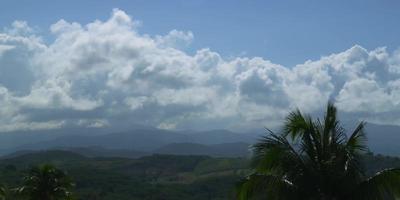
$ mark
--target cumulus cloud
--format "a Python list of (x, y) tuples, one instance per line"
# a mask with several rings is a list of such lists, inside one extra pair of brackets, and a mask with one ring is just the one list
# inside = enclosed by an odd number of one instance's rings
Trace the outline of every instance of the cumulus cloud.
[(318, 60), (310, 61), (288, 68), (259, 57), (246, 57), (224, 58), (218, 53), (206, 48), (200, 49), (191, 56), (184, 50), (194, 39), (193, 32), (173, 30), (166, 35), (149, 36), (138, 32), (140, 22), (134, 20), (122, 10), (115, 9), (107, 21), (96, 20), (88, 24), (83, 24), (61, 20), (53, 24), (49, 29), (56, 39), (50, 42), (44, 42), (26, 22), (17, 21), (0, 33), (0, 115), (0, 131), (47, 129), (61, 128), (66, 126), (99, 127), (110, 127), (123, 124), (140, 124), (169, 129), (197, 128), (201, 129), (224, 128), (255, 128), (278, 125), (289, 110), (297, 107), (306, 112), (313, 113), (319, 112), (329, 99), (335, 101), (342, 112), (357, 119), (365, 118), (373, 113), (375, 121), (389, 121), (385, 117), (389, 112), (391, 117), (390, 123), (396, 124), (400, 122), (400, 70), (400, 51), (390, 52), (381, 47), (373, 50), (368, 50), (356, 45), (345, 51), (322, 57)]
[(175, 30), (171, 30), (167, 35), (163, 36), (156, 36), (155, 40), (157, 44), (161, 47), (169, 48), (182, 49), (190, 45), (190, 44), (194, 38), (193, 33), (189, 31), (187, 32)]

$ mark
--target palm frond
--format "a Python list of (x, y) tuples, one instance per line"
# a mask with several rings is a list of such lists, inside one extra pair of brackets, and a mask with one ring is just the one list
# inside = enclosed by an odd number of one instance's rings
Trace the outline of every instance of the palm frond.
[(273, 171), (277, 169), (290, 171), (294, 167), (304, 167), (304, 164), (302, 158), (286, 139), (285, 137), (276, 135), (272, 133), (271, 134), (260, 139), (258, 143), (253, 146), (253, 153), (252, 166), (260, 172)]
[[(314, 120), (308, 115), (303, 115), (298, 109), (290, 113), (287, 117), (284, 125), (282, 134), (278, 135), (267, 129), (269, 133), (253, 146), (253, 157), (252, 164), (254, 173), (245, 180), (241, 185), (240, 199), (247, 199), (254, 196), (255, 192), (262, 191), (270, 199), (333, 199), (356, 200), (361, 199), (372, 200), (387, 199), (393, 200), (400, 195), (400, 169), (385, 170), (366, 180), (364, 166), (361, 160), (362, 153), (368, 150), (366, 145), (367, 139), (364, 129), (365, 122), (361, 122), (352, 133), (348, 136), (337, 118), (337, 108), (329, 101), (323, 120), (318, 119)], [(296, 194), (290, 198), (286, 194)], [(256, 196), (261, 199), (265, 196)]]
[(340, 126), (340, 122), (337, 118), (337, 110), (333, 103), (329, 102), (327, 106), (327, 107), (324, 119), (323, 130), (323, 143), (324, 151), (329, 151), (331, 147), (332, 148), (336, 148), (339, 145), (345, 142), (346, 137), (345, 133), (344, 128)]
[(368, 148), (366, 144), (367, 140), (366, 134), (364, 130), (365, 124), (365, 122), (360, 122), (349, 138), (347, 142), (346, 147), (350, 152), (355, 153), (364, 152), (368, 150)]
[(387, 169), (379, 172), (375, 174), (375, 175), (360, 183), (356, 191), (354, 191), (354, 199), (376, 200), (377, 199), (386, 199), (388, 198), (395, 199), (400, 197), (400, 168), (396, 168), (392, 169)]
[(250, 199), (254, 197), (260, 197), (267, 198), (272, 200), (277, 199), (275, 200), (282, 199), (290, 199), (293, 189), (293, 184), (289, 181), (281, 177), (268, 174), (259, 174), (255, 173), (250, 175), (239, 184), (237, 191), (237, 199), (242, 200), (246, 200)]
[(310, 125), (311, 117), (307, 116), (303, 116), (301, 112), (298, 109), (294, 111), (289, 113), (289, 114), (286, 118), (285, 123), (283, 128), (283, 132), (284, 136), (290, 136), (293, 140), (297, 138), (312, 127), (312, 123)]
[(323, 145), (324, 147), (328, 147), (328, 145), (330, 142), (332, 134), (330, 133), (336, 129), (337, 123), (336, 115), (337, 111), (335, 106), (330, 102), (329, 102), (326, 110), (323, 128), (324, 126), (323, 135)]

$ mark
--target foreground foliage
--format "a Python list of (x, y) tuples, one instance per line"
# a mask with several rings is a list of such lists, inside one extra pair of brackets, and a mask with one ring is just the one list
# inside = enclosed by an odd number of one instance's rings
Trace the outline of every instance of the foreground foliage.
[[(137, 159), (115, 158), (88, 158), (74, 153), (63, 151), (45, 151), (16, 156), (6, 159), (0, 159), (0, 179), (5, 187), (6, 200), (28, 200), (20, 195), (15, 196), (13, 188), (17, 188), (24, 184), (23, 177), (30, 173), (31, 166), (37, 166), (43, 163), (50, 163), (66, 172), (73, 179), (76, 185), (72, 192), (77, 200), (155, 200), (202, 200), (206, 199), (215, 200), (235, 199), (234, 186), (245, 174), (249, 173), (248, 166), (248, 160), (244, 158), (213, 158), (206, 156), (187, 156), (155, 155)], [(367, 167), (367, 174), (374, 174), (381, 169), (400, 166), (400, 158), (377, 155), (367, 154), (362, 157)]]
[(281, 134), (276, 134), (271, 131), (255, 145), (252, 166), (255, 171), (240, 184), (238, 195), (239, 199), (258, 199), (264, 198), (273, 199), (326, 200), (363, 200), (394, 199), (400, 195), (400, 168), (384, 169), (371, 176), (367, 176), (360, 156), (367, 152), (366, 139), (363, 122), (361, 122), (348, 137), (337, 119), (337, 110), (333, 104), (328, 104), (324, 119), (313, 120), (310, 116), (304, 115), (298, 110), (291, 113), (287, 118)]
[(31, 168), (29, 172), (24, 178), (23, 186), (18, 189), (18, 193), (30, 200), (65, 200), (72, 199), (71, 191), (73, 184), (70, 178), (63, 171), (58, 169), (53, 166), (48, 164), (43, 165)]
[[(58, 168), (68, 172), (68, 175), (75, 181), (75, 187), (72, 192), (77, 200), (178, 200), (182, 199), (193, 200), (214, 199), (212, 200), (234, 199), (234, 189), (235, 183), (247, 172), (241, 172), (247, 170), (248, 160), (240, 158), (213, 158), (206, 156), (188, 156), (156, 155), (144, 157), (138, 159), (116, 158), (89, 158), (74, 153), (63, 151), (45, 151), (18, 156), (7, 159), (0, 160), (0, 180), (9, 188), (14, 188), (19, 187), (24, 184), (23, 177), (30, 172), (30, 166), (40, 165), (42, 163), (50, 163), (54, 165)], [(29, 198), (11, 195), (6, 199), (17, 200), (26, 200)]]

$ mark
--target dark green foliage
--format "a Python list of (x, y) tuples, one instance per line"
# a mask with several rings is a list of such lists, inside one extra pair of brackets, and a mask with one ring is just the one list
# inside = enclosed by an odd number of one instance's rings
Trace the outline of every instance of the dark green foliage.
[(331, 200), (354, 200), (359, 199), (366, 200), (393, 199), (400, 196), (400, 168), (382, 170), (371, 176), (366, 175), (361, 156), (367, 151), (366, 138), (364, 131), (364, 122), (360, 123), (348, 137), (336, 117), (336, 109), (334, 105), (329, 103), (323, 120), (314, 120), (309, 116), (305, 116), (298, 109), (288, 115), (281, 134), (276, 134), (270, 131), (268, 135), (262, 138), (254, 147), (252, 167), (255, 171), (240, 184), (238, 195), (239, 199), (251, 199), (266, 198), (270, 199)]
[[(5, 183), (11, 188), (16, 188), (23, 184), (22, 177), (28, 173), (27, 169), (39, 163), (50, 163), (58, 168), (68, 172), (68, 175), (75, 181), (75, 190), (73, 191), (78, 200), (129, 200), (136, 199), (144, 200), (149, 199), (176, 200), (185, 199), (189, 200), (218, 199), (234, 199), (234, 188), (235, 184), (246, 170), (247, 166), (247, 160), (236, 158), (213, 158), (206, 156), (188, 156), (156, 155), (144, 157), (138, 159), (116, 158), (88, 158), (70, 152), (60, 151), (44, 151), (42, 152), (24, 155), (18, 157), (0, 160), (0, 180)], [(8, 199), (16, 200), (18, 197), (13, 196)]]
[[(145, 157), (138, 159), (112, 158), (87, 158), (70, 152), (60, 151), (46, 151), (37, 153), (24, 155), (10, 159), (0, 160), (0, 179), (5, 185), (6, 196), (11, 200), (27, 200), (13, 194), (12, 189), (23, 185), (23, 177), (29, 173), (30, 167), (44, 162), (53, 164), (58, 168), (68, 172), (68, 175), (75, 181), (75, 188), (73, 192), (78, 200), (147, 200), (178, 200), (182, 199), (189, 200), (199, 200), (210, 199), (214, 200), (235, 199), (235, 185), (245, 174), (249, 173), (247, 160), (243, 158), (213, 158), (205, 156), (183, 156), (157, 155)], [(367, 172), (372, 175), (383, 168), (400, 166), (400, 159), (391, 157), (368, 154), (363, 159), (370, 168)]]
[(45, 164), (35, 167), (31, 168), (28, 173), (23, 180), (23, 185), (18, 189), (18, 193), (30, 200), (63, 200), (72, 199), (72, 195), (70, 191), (73, 186), (72, 182), (68, 176), (62, 171), (49, 164)]

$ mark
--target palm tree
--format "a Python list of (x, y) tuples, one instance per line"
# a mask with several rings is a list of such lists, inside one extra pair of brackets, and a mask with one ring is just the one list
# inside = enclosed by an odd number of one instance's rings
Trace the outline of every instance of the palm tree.
[(253, 146), (253, 156), (252, 161), (253, 173), (241, 182), (238, 192), (238, 199), (275, 199), (284, 200), (288, 199), (309, 200), (369, 200), (394, 199), (400, 196), (400, 169), (385, 169), (370, 177), (365, 174), (361, 158), (362, 154), (368, 151), (366, 144), (366, 135), (364, 131), (364, 122), (359, 123), (351, 134), (347, 135), (337, 118), (337, 109), (332, 103), (328, 103), (324, 119), (313, 120), (309, 115), (304, 115), (298, 110), (291, 112), (287, 117), (281, 134), (276, 134), (267, 129), (269, 133)]
[(18, 191), (22, 194), (27, 196), (29, 200), (64, 200), (71, 199), (71, 195), (70, 190), (73, 186), (73, 184), (68, 176), (62, 171), (49, 164), (45, 164), (45, 165), (34, 167), (31, 169), (26, 177), (24, 177), (24, 183), (22, 187)]

